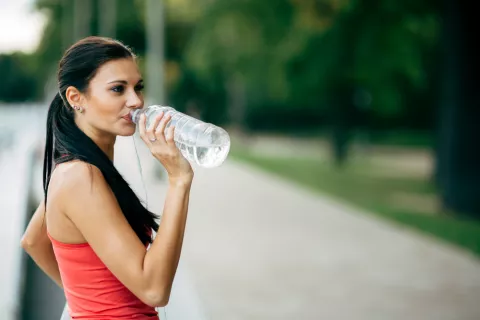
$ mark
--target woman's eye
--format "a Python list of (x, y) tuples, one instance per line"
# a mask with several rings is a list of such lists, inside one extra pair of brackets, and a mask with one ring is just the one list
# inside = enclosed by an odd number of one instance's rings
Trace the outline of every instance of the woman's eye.
[(137, 91), (142, 91), (144, 89), (144, 85), (142, 84), (138, 85), (135, 87), (136, 92)]
[(116, 87), (111, 88), (112, 91), (118, 93), (122, 93), (124, 90), (123, 86), (114, 86)]

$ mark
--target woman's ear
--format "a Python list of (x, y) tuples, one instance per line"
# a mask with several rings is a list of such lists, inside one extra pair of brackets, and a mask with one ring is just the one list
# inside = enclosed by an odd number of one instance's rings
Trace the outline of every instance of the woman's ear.
[(67, 100), (71, 107), (78, 106), (82, 106), (83, 104), (83, 96), (80, 91), (76, 88), (72, 86), (71, 86), (67, 88), (65, 95)]

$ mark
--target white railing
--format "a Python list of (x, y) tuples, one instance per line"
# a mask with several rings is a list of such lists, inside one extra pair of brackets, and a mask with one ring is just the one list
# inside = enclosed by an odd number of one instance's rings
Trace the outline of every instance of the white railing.
[[(0, 106), (0, 233), (0, 240), (2, 244), (0, 248), (0, 255), (3, 261), (0, 265), (0, 284), (0, 319), (16, 319), (20, 313), (23, 276), (23, 265), (22, 261), (23, 255), (20, 245), (20, 239), (25, 227), (28, 211), (34, 154), (38, 136), (37, 132), (38, 124), (35, 120), (35, 115), (40, 112), (35, 106), (20, 105), (13, 107)], [(32, 119), (29, 124), (25, 119)]]

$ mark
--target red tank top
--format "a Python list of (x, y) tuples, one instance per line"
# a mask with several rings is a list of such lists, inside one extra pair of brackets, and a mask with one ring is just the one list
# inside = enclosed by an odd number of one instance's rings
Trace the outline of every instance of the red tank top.
[(69, 313), (72, 319), (105, 320), (116, 319), (159, 320), (158, 314), (154, 308), (145, 304), (132, 293), (115, 277), (98, 257), (88, 243), (76, 244), (68, 244), (60, 242), (54, 239), (48, 234), (51, 240), (59, 268), (69, 309)]

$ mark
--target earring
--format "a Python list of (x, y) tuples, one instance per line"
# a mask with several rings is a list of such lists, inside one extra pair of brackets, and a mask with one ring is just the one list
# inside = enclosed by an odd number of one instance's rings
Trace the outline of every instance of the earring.
[(83, 108), (79, 106), (75, 106), (74, 104), (73, 109), (79, 111), (81, 113), (83, 113)]

